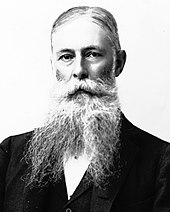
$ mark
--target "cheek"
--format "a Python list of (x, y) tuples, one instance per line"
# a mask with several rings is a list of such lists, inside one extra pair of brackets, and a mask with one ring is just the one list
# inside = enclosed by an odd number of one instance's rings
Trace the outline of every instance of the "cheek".
[(109, 64), (109, 62), (105, 68), (104, 73), (104, 75), (107, 77), (109, 77), (113, 76), (114, 72), (113, 74), (114, 70), (114, 64), (112, 63)]
[(101, 63), (91, 65), (90, 69), (91, 71), (91, 75), (95, 77), (99, 77), (102, 78), (106, 75), (110, 75), (112, 73), (112, 69), (113, 65), (111, 61), (104, 61), (100, 62)]
[(63, 81), (65, 77), (64, 76), (57, 68), (56, 71), (55, 75), (57, 80), (59, 81)]
[(65, 67), (57, 66), (57, 64), (55, 69), (56, 71), (56, 78), (61, 81), (69, 81), (71, 77), (72, 72), (71, 71), (69, 68)]

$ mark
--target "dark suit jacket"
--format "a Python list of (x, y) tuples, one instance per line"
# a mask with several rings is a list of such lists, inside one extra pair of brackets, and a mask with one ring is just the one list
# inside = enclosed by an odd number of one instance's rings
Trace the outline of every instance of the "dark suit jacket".
[(24, 212), (61, 211), (70, 211), (66, 208), (70, 208), (72, 211), (89, 212), (107, 212), (111, 211), (116, 212), (152, 212), (166, 212), (170, 211), (170, 147), (169, 143), (163, 141), (141, 130), (133, 125), (124, 117), (122, 118), (121, 138), (123, 145), (121, 153), (121, 159), (123, 166), (121, 176), (117, 179), (113, 178), (105, 189), (96, 188), (92, 185), (84, 185), (81, 181), (69, 202), (67, 201), (66, 188), (64, 178), (54, 186), (53, 184), (41, 189), (25, 187), (23, 177), (27, 168), (27, 165), (23, 159), (23, 154), (26, 145), (32, 134), (32, 132), (10, 137), (3, 141), (0, 147), (0, 211), (7, 212)]

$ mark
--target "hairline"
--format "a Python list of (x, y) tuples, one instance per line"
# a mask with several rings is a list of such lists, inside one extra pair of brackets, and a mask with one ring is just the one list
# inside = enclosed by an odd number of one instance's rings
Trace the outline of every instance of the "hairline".
[[(80, 17), (85, 16), (89, 18), (94, 23), (101, 27), (102, 29), (107, 30), (108, 38), (110, 41), (112, 45), (112, 48), (115, 48), (116, 51), (119, 51), (121, 49), (119, 39), (118, 30), (116, 21), (111, 13), (105, 9), (98, 7), (78, 6), (80, 7), (74, 7), (64, 12), (57, 18), (53, 24), (51, 32), (51, 50), (53, 50), (52, 41), (53, 34), (57, 31), (58, 28), (66, 23), (70, 22), (79, 18)], [(97, 13), (98, 11), (102, 12), (105, 17), (105, 20), (103, 21), (106, 21), (106, 19), (111, 19), (110, 23), (111, 21), (112, 26), (111, 26), (108, 24), (106, 25), (102, 20), (98, 20), (101, 18)], [(112, 27), (114, 28), (113, 31), (115, 32), (112, 32)]]

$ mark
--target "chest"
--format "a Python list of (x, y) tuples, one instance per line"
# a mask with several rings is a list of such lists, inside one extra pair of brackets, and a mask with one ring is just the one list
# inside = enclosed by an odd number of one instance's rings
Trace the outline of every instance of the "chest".
[(90, 161), (84, 156), (83, 156), (76, 159), (74, 157), (69, 159), (65, 164), (64, 169), (65, 180), (66, 184), (68, 198), (69, 200), (78, 186), (86, 171), (90, 163)]

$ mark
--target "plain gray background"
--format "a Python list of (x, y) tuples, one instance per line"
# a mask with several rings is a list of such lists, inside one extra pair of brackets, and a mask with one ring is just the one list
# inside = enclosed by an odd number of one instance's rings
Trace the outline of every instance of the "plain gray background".
[(1, 100), (0, 107), (0, 141), (11, 135), (28, 131), (41, 124), (44, 114), (48, 107), (48, 96), (50, 87), (52, 83), (52, 73), (50, 65), (50, 31), (53, 22), (60, 13), (69, 8), (74, 6), (83, 5), (100, 6), (105, 8), (112, 12), (118, 23), (121, 46), (127, 53), (127, 61), (123, 73), (119, 76), (117, 80), (123, 112), (132, 123), (145, 130), (165, 140), (170, 141), (170, 47), (170, 4), (169, 0), (93, 0), (86, 1), (80, 0), (35, 0), (24, 1), (22, 0), (8, 0), (0, 4), (0, 96)]

